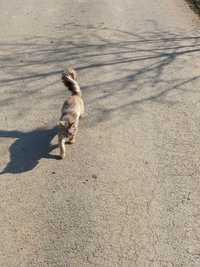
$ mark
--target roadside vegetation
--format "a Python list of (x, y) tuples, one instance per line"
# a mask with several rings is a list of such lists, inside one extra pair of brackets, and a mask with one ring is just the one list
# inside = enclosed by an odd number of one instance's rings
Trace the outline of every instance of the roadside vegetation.
[(200, 0), (187, 0), (187, 1), (194, 10), (200, 14)]

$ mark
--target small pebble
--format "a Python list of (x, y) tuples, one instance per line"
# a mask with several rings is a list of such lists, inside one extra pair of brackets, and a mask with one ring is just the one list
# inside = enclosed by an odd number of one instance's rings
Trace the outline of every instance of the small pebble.
[(97, 175), (93, 174), (92, 177), (93, 179), (97, 179)]

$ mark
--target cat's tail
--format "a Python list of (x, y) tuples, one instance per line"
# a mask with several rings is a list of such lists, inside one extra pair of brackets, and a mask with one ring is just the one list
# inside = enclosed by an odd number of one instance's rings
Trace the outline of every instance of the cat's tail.
[(77, 81), (77, 75), (76, 71), (72, 68), (71, 69), (67, 69), (67, 71), (63, 72), (62, 77), (62, 81), (67, 88), (72, 92), (72, 95), (77, 95), (81, 96), (82, 94), (80, 87)]

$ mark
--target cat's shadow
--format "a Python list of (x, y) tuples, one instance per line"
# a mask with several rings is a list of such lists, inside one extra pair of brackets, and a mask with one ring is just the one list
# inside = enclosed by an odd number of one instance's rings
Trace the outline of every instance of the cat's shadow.
[(57, 145), (52, 145), (51, 142), (57, 132), (57, 127), (49, 129), (37, 129), (29, 132), (13, 131), (6, 131), (0, 130), (0, 138), (11, 138), (16, 139), (9, 149), (10, 155), (10, 160), (4, 169), (0, 174), (11, 173), (22, 173), (31, 170), (36, 167), (40, 159), (42, 158), (59, 159), (59, 156), (55, 155), (51, 155), (50, 153), (53, 149), (57, 147)]

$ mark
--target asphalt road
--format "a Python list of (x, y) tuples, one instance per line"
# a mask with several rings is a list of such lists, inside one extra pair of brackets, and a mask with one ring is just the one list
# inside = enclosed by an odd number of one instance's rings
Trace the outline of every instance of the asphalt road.
[[(130, 267), (200, 267), (200, 261), (200, 60), (200, 21), (183, 0), (56, 0), (28, 0), (0, 1), (0, 110), (1, 114), (0, 133), (0, 267), (7, 267)], [(67, 146), (66, 160), (58, 160), (56, 129), (62, 103), (68, 93), (60, 81), (60, 73), (68, 65), (73, 65), (78, 71), (87, 111), (81, 123), (76, 145)]]

